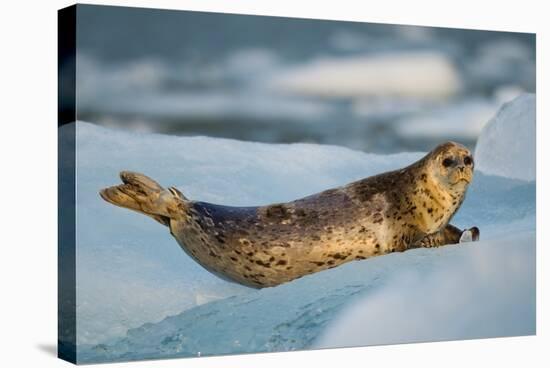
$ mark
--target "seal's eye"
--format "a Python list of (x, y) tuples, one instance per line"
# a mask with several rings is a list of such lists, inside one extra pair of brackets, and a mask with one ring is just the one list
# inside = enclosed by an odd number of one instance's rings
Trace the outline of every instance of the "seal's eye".
[(442, 163), (444, 167), (447, 167), (451, 166), (454, 162), (454, 160), (450, 158), (445, 158)]
[(464, 159), (464, 164), (467, 166), (472, 165), (473, 161), (471, 157), (470, 156), (466, 156)]

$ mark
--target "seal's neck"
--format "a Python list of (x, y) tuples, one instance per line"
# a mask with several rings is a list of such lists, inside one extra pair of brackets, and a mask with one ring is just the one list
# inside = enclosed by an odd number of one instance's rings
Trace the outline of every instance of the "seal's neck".
[(417, 194), (412, 197), (416, 207), (415, 216), (417, 218), (420, 230), (426, 234), (431, 234), (437, 232), (448, 223), (461, 204), (464, 198), (465, 188), (450, 189), (442, 185), (425, 170), (421, 170), (414, 189)]

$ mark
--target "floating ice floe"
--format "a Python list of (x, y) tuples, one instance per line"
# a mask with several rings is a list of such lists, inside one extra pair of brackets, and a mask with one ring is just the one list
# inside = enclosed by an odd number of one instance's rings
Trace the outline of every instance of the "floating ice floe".
[(462, 228), (477, 226), (481, 229), (481, 241), (432, 249), (420, 249), (353, 262), (272, 288), (253, 290), (218, 279), (200, 267), (181, 250), (166, 228), (144, 216), (109, 205), (99, 198), (97, 191), (118, 181), (117, 175), (120, 170), (140, 170), (165, 185), (175, 185), (190, 198), (230, 205), (257, 205), (291, 200), (361, 178), (407, 165), (420, 157), (420, 153), (385, 155), (367, 154), (340, 147), (303, 144), (284, 145), (264, 144), (200, 137), (188, 138), (114, 131), (81, 122), (77, 123), (78, 169), (77, 184), (77, 266), (78, 362), (96, 362), (235, 353), (296, 350), (317, 347), (375, 344), (532, 334), (535, 330), (535, 183), (518, 168), (534, 172), (535, 163), (522, 156), (509, 156), (505, 163), (483, 153), (498, 148), (489, 138), (515, 136), (515, 120), (530, 113), (532, 95), (517, 100), (503, 110), (519, 103), (523, 114), (498, 113), (499, 131), (485, 130), (476, 148), (481, 162), (464, 203), (452, 222)]
[[(475, 142), (480, 135), (484, 127), (499, 110), (503, 104), (512, 100), (525, 92), (517, 86), (505, 86), (497, 88), (492, 98), (477, 97), (460, 100), (453, 103), (440, 106), (436, 105), (423, 104), (419, 101), (410, 104), (408, 116), (399, 119), (395, 124), (395, 134), (405, 139), (427, 139), (431, 140), (438, 139), (444, 140), (449, 138)], [(395, 111), (403, 110), (408, 104), (397, 104)]]
[(500, 105), (497, 101), (494, 101), (478, 98), (460, 102), (454, 105), (431, 109), (426, 112), (422, 112), (407, 118), (403, 118), (396, 123), (395, 131), (398, 136), (409, 139), (434, 139), (438, 138), (444, 140), (449, 138), (458, 139), (475, 140), (479, 135), (484, 126), (490, 119), (498, 109)]
[(462, 87), (459, 73), (449, 58), (443, 54), (435, 51), (409, 52), (399, 52), (358, 56), (343, 58), (326, 58), (314, 60), (306, 64), (282, 72), (273, 76), (269, 83), (272, 88), (282, 92), (324, 97), (351, 98), (356, 98), (372, 96), (387, 96), (432, 99), (442, 99), (456, 94)]

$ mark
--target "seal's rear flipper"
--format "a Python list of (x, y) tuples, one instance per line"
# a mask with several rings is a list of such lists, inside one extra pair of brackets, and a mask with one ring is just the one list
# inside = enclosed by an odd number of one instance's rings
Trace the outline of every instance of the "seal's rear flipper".
[(153, 218), (157, 221), (164, 225), (169, 226), (170, 219), (181, 218), (185, 213), (187, 199), (177, 189), (173, 188), (166, 189), (150, 178), (142, 174), (128, 171), (124, 171), (119, 174), (123, 184), (103, 189), (99, 193), (102, 198), (108, 202), (117, 206), (133, 210), (141, 213)]

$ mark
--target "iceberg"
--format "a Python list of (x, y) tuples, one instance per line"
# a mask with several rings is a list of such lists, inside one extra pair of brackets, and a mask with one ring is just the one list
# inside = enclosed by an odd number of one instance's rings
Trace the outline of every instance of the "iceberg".
[(536, 153), (536, 98), (534, 94), (524, 94), (505, 104), (484, 128), (478, 140), (475, 152), (477, 168), (489, 174), (527, 180), (535, 180), (536, 169), (535, 165)]
[[(417, 249), (349, 263), (275, 287), (255, 290), (221, 280), (200, 267), (182, 251), (166, 229), (144, 216), (108, 205), (99, 198), (97, 190), (114, 183), (120, 170), (142, 171), (165, 185), (174, 185), (190, 198), (230, 205), (257, 205), (290, 200), (381, 172), (405, 166), (421, 157), (422, 153), (379, 155), (355, 151), (341, 147), (306, 144), (265, 144), (204, 137), (177, 137), (110, 130), (83, 122), (77, 122), (77, 204), (77, 326), (78, 362), (86, 363), (292, 350), (315, 348), (535, 334), (535, 181), (519, 169), (534, 172), (535, 162), (513, 155), (505, 163), (494, 159), (488, 153), (493, 147), (488, 138), (499, 140), (515, 134), (515, 120), (531, 114), (529, 96), (518, 98), (501, 110), (498, 130), (484, 130), (476, 148), (476, 160), (480, 160), (465, 202), (452, 221), (458, 227), (478, 226), (481, 230), (481, 241), (430, 249)], [(525, 114), (502, 113), (517, 103)]]

